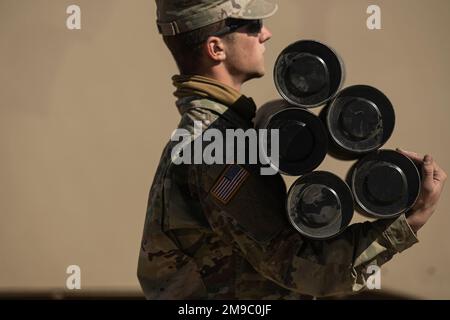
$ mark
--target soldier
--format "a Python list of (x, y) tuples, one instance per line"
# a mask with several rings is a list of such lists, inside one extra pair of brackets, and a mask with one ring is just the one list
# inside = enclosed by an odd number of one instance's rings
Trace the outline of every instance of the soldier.
[[(397, 254), (417, 243), (417, 232), (426, 222), (434, 211), (447, 176), (429, 156), (422, 157), (410, 152), (403, 152), (423, 167), (424, 177), (420, 199), (407, 217), (403, 215), (395, 219), (354, 224), (337, 237), (323, 241), (313, 240), (303, 237), (288, 224), (285, 212), (286, 188), (280, 175), (265, 176), (253, 165), (189, 164), (175, 165), (172, 159), (176, 142), (170, 141), (164, 150), (150, 192), (138, 266), (138, 278), (147, 299), (299, 299), (357, 292), (365, 287), (368, 265), (381, 266)], [(179, 127), (189, 131), (194, 141), (194, 121), (201, 121), (204, 130), (214, 128), (222, 132), (229, 128), (251, 129), (256, 107), (252, 100), (239, 92), (244, 81), (264, 76), (264, 58), (265, 44), (272, 36), (261, 20), (275, 14), (278, 6), (266, 0), (157, 0), (158, 27), (182, 74), (172, 77), (176, 90), (177, 106), (181, 116)]]

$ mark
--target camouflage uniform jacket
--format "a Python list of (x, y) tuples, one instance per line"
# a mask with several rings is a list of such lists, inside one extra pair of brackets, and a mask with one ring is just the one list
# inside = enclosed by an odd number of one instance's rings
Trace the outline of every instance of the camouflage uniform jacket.
[[(218, 200), (211, 191), (217, 183), (230, 169), (230, 165), (175, 165), (171, 160), (171, 152), (177, 142), (169, 142), (163, 152), (150, 192), (138, 266), (138, 278), (147, 299), (300, 299), (306, 295), (319, 297), (356, 292), (364, 288), (367, 277), (366, 270), (369, 265), (381, 265), (390, 260), (395, 254), (408, 248), (418, 241), (403, 215), (396, 219), (353, 224), (337, 237), (323, 241), (313, 240), (303, 237), (289, 225), (285, 212), (286, 187), (280, 175), (262, 176), (257, 169), (251, 166), (242, 166), (246, 173), (238, 189), (226, 203)], [(237, 108), (228, 107), (215, 101), (198, 97), (180, 99), (177, 104), (182, 115), (179, 127), (186, 129), (193, 135), (193, 120), (202, 121), (204, 128), (231, 129), (241, 128), (245, 130), (251, 127), (251, 116), (237, 112)]]

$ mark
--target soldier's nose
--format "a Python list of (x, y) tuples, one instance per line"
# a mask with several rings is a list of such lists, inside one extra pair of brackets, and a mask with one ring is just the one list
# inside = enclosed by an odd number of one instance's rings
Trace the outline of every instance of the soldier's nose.
[(272, 37), (272, 33), (270, 31), (267, 27), (263, 26), (262, 30), (261, 31), (261, 42), (263, 43), (267, 41)]

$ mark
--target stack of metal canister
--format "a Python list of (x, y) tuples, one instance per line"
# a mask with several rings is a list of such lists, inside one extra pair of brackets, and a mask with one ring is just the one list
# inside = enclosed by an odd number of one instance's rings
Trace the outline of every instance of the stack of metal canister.
[[(412, 207), (418, 198), (421, 183), (420, 170), (409, 158), (395, 151), (382, 148), (394, 132), (395, 120), (394, 108), (390, 100), (379, 90), (369, 85), (355, 85), (342, 89), (345, 76), (344, 65), (340, 56), (330, 47), (320, 42), (309, 40), (302, 40), (292, 44), (282, 51), (277, 60), (274, 70), (274, 80), (277, 89), (283, 99), (270, 102), (260, 108), (255, 119), (255, 126), (259, 129), (279, 129), (279, 150), (278, 169), (283, 175), (300, 176), (291, 187), (287, 196), (286, 207), (289, 220), (295, 229), (305, 236), (315, 239), (329, 239), (344, 231), (352, 220), (354, 209), (366, 216), (383, 219), (398, 217)], [(324, 171), (314, 171), (323, 161), (327, 153), (331, 156), (341, 160), (358, 160), (350, 169), (345, 180), (330, 172)], [(318, 116), (308, 110), (317, 107), (323, 107)], [(271, 154), (270, 150), (265, 150), (265, 154)]]

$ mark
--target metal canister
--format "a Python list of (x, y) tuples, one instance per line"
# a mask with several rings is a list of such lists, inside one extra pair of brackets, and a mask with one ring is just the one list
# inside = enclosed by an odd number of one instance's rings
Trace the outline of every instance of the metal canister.
[(291, 186), (287, 198), (287, 208), (288, 218), (293, 227), (304, 236), (315, 239), (329, 239), (343, 232), (351, 222), (353, 215), (353, 199), (351, 191), (349, 187), (342, 179), (331, 173), (323, 171), (315, 171), (300, 178)]
[(358, 158), (366, 154), (379, 149), (387, 142), (393, 132), (395, 124), (395, 114), (393, 106), (389, 99), (379, 90), (373, 87), (365, 85), (354, 85), (346, 88), (339, 92), (335, 98), (330, 102), (328, 106), (321, 111), (320, 116), (324, 122), (328, 130), (330, 143), (329, 154), (336, 158), (345, 160)]
[(420, 192), (421, 180), (420, 171), (413, 161), (401, 153), (391, 150), (378, 150), (366, 156), (359, 161), (352, 167), (347, 176), (347, 180), (351, 187), (355, 201), (357, 210), (364, 215), (375, 218), (394, 218), (406, 212), (414, 205), (418, 198)]
[[(266, 129), (270, 131), (275, 129), (279, 131), (279, 141), (278, 145), (279, 155), (278, 161), (269, 161), (282, 173), (287, 175), (296, 176), (311, 172), (319, 166), (323, 161), (327, 153), (328, 139), (326, 129), (319, 117), (308, 110), (291, 105), (285, 101), (281, 100), (275, 100), (263, 106), (259, 109), (255, 118), (255, 126), (259, 129)], [(269, 160), (272, 153), (272, 146), (269, 139), (266, 143), (262, 143), (263, 153), (268, 156)]]
[(318, 107), (326, 103), (336, 95), (344, 81), (344, 65), (341, 59), (333, 49), (322, 43), (311, 40), (301, 40), (290, 45), (281, 52), (277, 59), (274, 70), (274, 78), (276, 87), (281, 96), (291, 104), (301, 107), (308, 108)]

